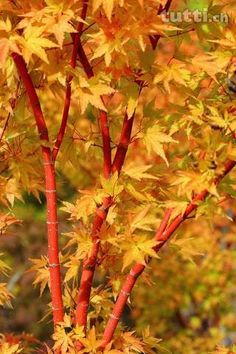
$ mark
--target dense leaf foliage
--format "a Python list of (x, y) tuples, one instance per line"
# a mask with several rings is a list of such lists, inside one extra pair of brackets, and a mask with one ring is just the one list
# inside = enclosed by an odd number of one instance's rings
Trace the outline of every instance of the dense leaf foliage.
[[(235, 78), (236, 8), (236, 1), (148, 0), (1, 0), (0, 5), (0, 112), (1, 206), (0, 223), (2, 244), (12, 230), (19, 233), (29, 209), (27, 195), (33, 196), (38, 204), (46, 203), (42, 222), (47, 224), (48, 254), (41, 250), (27, 255), (31, 262), (30, 270), (35, 274), (33, 285), (38, 285), (42, 300), (50, 290), (49, 307), (44, 307), (44, 314), (53, 318), (52, 333), (43, 344), (29, 335), (4, 333), (0, 340), (1, 353), (35, 352), (36, 348), (48, 353), (172, 353), (181, 354), (234, 353), (235, 329), (235, 224), (235, 167), (236, 161)], [(14, 263), (14, 255), (0, 262), (0, 270), (3, 281), (0, 285), (0, 305), (11, 307), (13, 295), (20, 297), (21, 293), (15, 289), (16, 280), (6, 280)], [(162, 16), (170, 10), (183, 13), (186, 8), (207, 13), (208, 21), (195, 21), (193, 14), (189, 21), (168, 21)], [(23, 219), (17, 212), (25, 200)], [(131, 291), (142, 273), (133, 293)], [(133, 313), (128, 316), (128, 305)], [(24, 241), (31, 251), (30, 242)]]

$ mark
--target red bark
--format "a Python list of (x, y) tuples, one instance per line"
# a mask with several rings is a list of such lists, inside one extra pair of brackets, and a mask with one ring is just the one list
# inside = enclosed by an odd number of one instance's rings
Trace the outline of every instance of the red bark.
[(41, 142), (42, 153), (45, 175), (45, 189), (47, 208), (47, 219), (48, 241), (48, 252), (50, 276), (50, 288), (52, 300), (52, 305), (54, 325), (62, 321), (64, 316), (61, 286), (61, 281), (59, 257), (58, 242), (58, 223), (57, 212), (56, 189), (56, 184), (55, 171), (50, 148), (47, 146), (49, 142), (48, 132), (37, 94), (25, 64), (24, 59), (19, 55), (13, 52), (12, 56), (21, 78), (23, 82), (33, 111)]
[[(111, 143), (109, 128), (107, 112), (100, 110), (99, 115), (99, 122), (102, 136), (103, 144), (103, 171), (104, 177), (108, 179), (110, 177), (111, 173), (111, 150), (110, 141)], [(86, 54), (80, 40), (79, 39), (78, 50), (78, 55), (79, 59), (88, 78), (88, 79), (94, 76), (94, 73), (92, 68), (89, 62)], [(104, 101), (102, 96), (101, 99)]]
[(125, 115), (119, 143), (117, 149), (112, 166), (112, 171), (113, 173), (117, 171), (119, 174), (120, 172), (125, 159), (129, 144), (130, 144), (131, 135), (134, 119), (135, 112), (130, 119), (128, 116), (126, 112)]
[(94, 73), (92, 68), (88, 60), (87, 55), (86, 55), (82, 45), (81, 40), (79, 40), (78, 49), (78, 56), (81, 63), (86, 74), (88, 78), (90, 78), (94, 76)]
[(92, 284), (96, 265), (99, 248), (100, 244), (99, 235), (100, 230), (103, 223), (106, 219), (108, 211), (112, 201), (112, 197), (108, 197), (104, 199), (102, 206), (97, 208), (93, 223), (91, 236), (93, 241), (92, 249), (89, 256), (84, 260), (78, 295), (77, 299), (76, 316), (76, 324), (83, 325), (85, 328), (87, 321), (87, 312), (88, 310), (91, 291)]
[[(138, 278), (142, 273), (145, 268), (145, 266), (141, 264), (136, 264), (131, 270), (124, 283), (121, 290), (114, 307), (113, 311), (105, 329), (103, 337), (103, 341), (101, 347), (104, 348), (112, 339), (126, 304), (128, 298)], [(184, 214), (179, 214), (171, 223), (168, 227), (166, 227), (172, 210), (167, 210), (164, 218), (162, 223), (163, 227), (160, 227), (156, 233), (154, 238), (159, 244), (155, 247), (155, 251), (158, 252), (170, 238), (176, 230), (187, 218), (192, 212), (198, 208), (199, 202), (204, 201), (209, 194), (208, 190), (204, 190), (195, 196), (192, 201), (187, 207)], [(213, 182), (215, 185), (219, 184), (224, 177), (231, 171), (236, 164), (236, 161), (228, 160), (225, 164), (224, 171), (220, 175), (215, 178)]]
[[(87, 313), (89, 305), (89, 301), (91, 292), (92, 283), (96, 266), (96, 262), (100, 244), (99, 239), (99, 232), (102, 225), (106, 218), (110, 206), (112, 202), (112, 198), (110, 197), (104, 199), (102, 206), (96, 211), (96, 215), (94, 219), (92, 233), (93, 243), (93, 247), (90, 256), (84, 261), (78, 296), (77, 300), (76, 319), (76, 324), (86, 327), (87, 319)], [(116, 171), (120, 173), (128, 148), (130, 142), (132, 127), (134, 119), (134, 114), (129, 120), (127, 114), (125, 114), (124, 120), (119, 143), (117, 149), (112, 167), (112, 172)], [(78, 349), (80, 348), (78, 345)]]
[[(84, 261), (77, 301), (76, 318), (76, 324), (82, 325), (86, 330), (87, 316), (92, 285), (100, 243), (99, 240), (99, 232), (104, 221), (105, 221), (109, 208), (112, 203), (112, 198), (110, 197), (104, 199), (101, 209), (106, 211), (103, 218), (98, 218), (97, 214), (94, 219), (92, 235), (93, 241), (93, 245), (90, 256)], [(127, 113), (125, 113), (122, 129), (119, 142), (114, 159), (113, 164), (111, 164), (111, 155), (110, 138), (107, 115), (105, 111), (100, 111), (99, 119), (100, 123), (103, 142), (103, 148), (104, 164), (103, 169), (105, 178), (109, 178), (111, 174), (117, 171), (119, 174), (123, 165), (131, 138), (131, 134), (133, 125), (135, 112), (129, 120)], [(88, 77), (93, 76), (94, 75), (93, 71), (82, 46), (80, 42), (78, 55), (82, 65)], [(78, 349), (82, 348), (78, 343)], [(94, 239), (94, 232), (97, 235)], [(141, 86), (140, 91), (141, 93)]]
[[(75, 320), (77, 325), (78, 324), (83, 326), (86, 331), (87, 315), (89, 304), (92, 285), (100, 245), (99, 234), (101, 227), (106, 218), (110, 206), (112, 202), (111, 196), (103, 199), (102, 205), (97, 209), (94, 218), (91, 235), (93, 242), (92, 250), (83, 263), (82, 271), (79, 288), (77, 300), (76, 315)], [(110, 136), (107, 113), (104, 111), (100, 110), (99, 115), (99, 121), (103, 144), (103, 174), (106, 179), (110, 178), (111, 174), (111, 155)], [(88, 78), (90, 78), (94, 76), (93, 70), (84, 51), (81, 41), (79, 39), (78, 50), (78, 56), (85, 72)], [(80, 348), (80, 344), (78, 342), (78, 349)]]
[[(103, 338), (103, 342), (102, 347), (104, 348), (112, 339), (116, 328), (118, 324), (124, 309), (129, 296), (136, 282), (138, 277), (141, 275), (145, 268), (145, 265), (137, 263), (132, 268), (129, 274), (128, 274), (122, 287), (120, 293), (118, 297), (112, 313), (109, 320), (104, 332)], [(167, 210), (160, 226), (156, 233), (156, 238), (160, 237), (165, 230), (169, 221), (172, 211), (173, 210)]]

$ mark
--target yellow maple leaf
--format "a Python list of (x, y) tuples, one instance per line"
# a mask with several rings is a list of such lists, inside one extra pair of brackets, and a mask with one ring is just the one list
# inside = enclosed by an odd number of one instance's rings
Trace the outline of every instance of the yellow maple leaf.
[(73, 70), (70, 69), (70, 71), (75, 77), (73, 83), (73, 87), (74, 93), (79, 101), (82, 115), (84, 114), (89, 103), (90, 104), (95, 107), (104, 111), (107, 111), (102, 99), (102, 95), (109, 95), (115, 92), (113, 88), (109, 86), (107, 80), (103, 78), (94, 77), (88, 80), (80, 74), (80, 73), (77, 69)]
[(198, 249), (199, 247), (199, 241), (195, 239), (190, 237), (188, 238), (177, 238), (177, 236), (176, 236), (171, 240), (171, 244), (177, 247), (179, 252), (183, 258), (192, 262), (193, 262), (193, 257), (196, 256), (201, 256), (204, 254)]
[(10, 38), (1, 38), (0, 41), (0, 69), (3, 68), (4, 68), (6, 62), (10, 52), (15, 52), (19, 54), (20, 54), (19, 48), (17, 46), (14, 42), (14, 40), (11, 40), (11, 36)]
[(169, 94), (171, 92), (170, 87), (170, 82), (173, 81), (179, 84), (187, 87), (190, 80), (190, 71), (186, 69), (184, 64), (176, 63), (174, 63), (170, 65), (163, 65), (160, 67), (160, 71), (155, 75), (154, 80), (154, 84), (161, 82), (162, 82), (164, 87)]
[(73, 278), (77, 277), (78, 275), (78, 273), (81, 262), (78, 258), (79, 257), (71, 257), (69, 261), (63, 265), (68, 268), (69, 268), (65, 275), (64, 281), (67, 282)]
[(144, 141), (146, 145), (149, 155), (151, 152), (155, 152), (158, 155), (162, 157), (162, 158), (166, 163), (168, 167), (168, 161), (165, 154), (163, 146), (164, 143), (176, 143), (178, 142), (171, 137), (171, 136), (166, 134), (161, 131), (161, 128), (157, 125), (155, 125), (147, 129), (146, 133), (144, 136)]
[(144, 208), (141, 209), (138, 213), (133, 219), (130, 226), (131, 226), (131, 232), (132, 232), (136, 229), (150, 231), (153, 229), (153, 225), (156, 225), (157, 221), (157, 220), (156, 216), (150, 215), (148, 213), (151, 207), (150, 205), (149, 205)]
[(10, 20), (8, 16), (5, 21), (2, 18), (0, 21), (0, 31), (9, 32), (12, 30), (12, 25)]
[(101, 179), (101, 184), (106, 194), (113, 196), (116, 196), (122, 192), (123, 188), (124, 187), (120, 184), (119, 183), (118, 176), (118, 172), (115, 172), (109, 179), (105, 179), (101, 174), (100, 181)]
[(7, 305), (9, 307), (11, 307), (11, 301), (13, 297), (13, 295), (9, 292), (7, 288), (7, 284), (5, 283), (0, 283), (0, 306)]
[(73, 349), (73, 342), (70, 334), (61, 326), (57, 326), (57, 327), (54, 334), (52, 336), (55, 342), (53, 349), (57, 350), (59, 347), (61, 353), (64, 354), (68, 353), (68, 349), (69, 351), (72, 346)]
[(128, 193), (134, 198), (140, 202), (145, 202), (149, 201), (149, 202), (153, 200), (154, 202), (154, 198), (151, 195), (151, 194), (146, 193), (142, 192), (142, 193), (133, 185), (131, 183), (127, 183), (125, 186), (125, 189), (127, 193)]
[[(66, 246), (67, 247), (71, 246), (72, 245), (76, 245), (77, 247), (76, 255), (75, 257), (79, 263), (79, 260), (83, 260), (83, 258), (89, 254), (92, 248), (92, 240), (88, 232), (83, 231), (78, 229), (73, 232), (66, 233), (65, 235), (69, 237), (70, 239)], [(73, 262), (73, 266), (78, 266), (78, 264), (74, 258)], [(70, 265), (69, 263), (68, 266)]]
[(33, 284), (35, 285), (39, 284), (40, 286), (40, 296), (41, 296), (47, 284), (49, 287), (50, 275), (48, 265), (48, 261), (47, 257), (43, 256), (42, 255), (40, 259), (30, 259), (30, 260), (33, 264), (33, 266), (27, 271), (34, 271), (36, 272), (36, 276), (34, 281)]
[(77, 200), (74, 205), (68, 202), (63, 202), (63, 207), (60, 209), (66, 212), (71, 214), (71, 218), (74, 219), (78, 220), (82, 219), (84, 223), (87, 223), (91, 214), (95, 211), (96, 205), (93, 194), (89, 192), (85, 191), (81, 191), (85, 195), (83, 195), (79, 198)]
[(24, 33), (24, 37), (20, 36), (16, 36), (16, 41), (22, 46), (22, 50), (24, 58), (27, 64), (30, 60), (32, 55), (34, 54), (40, 58), (40, 59), (45, 62), (49, 64), (47, 55), (45, 49), (57, 47), (57, 44), (48, 39), (43, 37), (44, 32), (46, 27), (42, 26), (37, 26), (39, 27), (29, 25), (25, 30)]
[(130, 165), (126, 167), (123, 169), (124, 173), (130, 177), (139, 181), (142, 179), (157, 179), (159, 178), (147, 172), (151, 167), (152, 169), (152, 165), (138, 165), (130, 164)]
[(204, 71), (217, 82), (216, 74), (221, 73), (225, 73), (225, 68), (227, 65), (230, 59), (230, 57), (228, 53), (217, 51), (213, 52), (215, 53), (209, 53), (199, 54), (193, 57), (192, 59), (192, 63), (194, 66), (199, 68)]
[(110, 21), (111, 21), (112, 13), (114, 6), (114, 0), (93, 0), (92, 8), (94, 13), (102, 4), (102, 6), (106, 15), (109, 20)]
[(141, 353), (145, 353), (144, 352), (143, 344), (140, 339), (134, 336), (134, 331), (130, 332), (125, 332), (121, 334), (122, 339), (124, 340), (125, 346), (128, 346), (128, 348), (135, 352)]
[(124, 240), (121, 245), (122, 249), (126, 251), (125, 252), (123, 258), (123, 266), (122, 270), (123, 270), (128, 266), (134, 262), (137, 262), (146, 265), (146, 260), (148, 256), (155, 258), (159, 258), (153, 248), (155, 247), (157, 243), (154, 239), (149, 239), (144, 235), (140, 236), (136, 235), (132, 235)]
[(91, 330), (89, 332), (86, 338), (81, 338), (80, 341), (84, 346), (84, 353), (96, 353), (96, 352), (98, 348), (101, 344), (102, 341), (101, 340), (97, 340), (96, 337), (95, 327), (93, 326)]
[(70, 21), (70, 17), (67, 15), (63, 14), (59, 16), (58, 20), (55, 24), (54, 23), (50, 29), (50, 33), (53, 33), (60, 47), (61, 49), (65, 38), (65, 34), (68, 33), (74, 33), (78, 32), (76, 30), (69, 21)]

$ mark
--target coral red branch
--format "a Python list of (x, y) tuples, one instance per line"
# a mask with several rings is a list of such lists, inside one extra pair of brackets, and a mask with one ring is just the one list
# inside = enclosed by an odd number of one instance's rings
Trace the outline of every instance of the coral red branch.
[[(53, 162), (54, 161), (55, 161), (57, 157), (60, 148), (64, 137), (67, 125), (68, 118), (71, 101), (71, 84), (73, 77), (70, 73), (66, 79), (66, 89), (64, 106), (61, 124), (52, 153)], [(77, 29), (77, 33), (74, 35), (73, 48), (71, 60), (70, 64), (73, 69), (76, 67), (76, 63), (78, 50), (80, 41), (80, 39), (83, 29), (84, 23), (80, 22)], [(86, 1), (88, 0), (84, 1), (82, 10), (81, 15), (81, 20), (85, 20), (87, 12), (88, 2)]]
[(131, 134), (134, 121), (134, 118), (135, 112), (130, 119), (128, 116), (126, 112), (125, 115), (119, 143), (116, 152), (112, 166), (112, 171), (113, 173), (117, 171), (119, 173), (120, 173), (122, 165), (123, 165), (131, 138)]
[[(104, 348), (112, 339), (122, 314), (128, 298), (138, 278), (142, 273), (145, 268), (145, 266), (141, 264), (136, 264), (131, 270), (124, 283), (114, 307), (113, 311), (105, 329), (103, 337), (103, 341), (101, 347)], [(195, 196), (192, 201), (187, 207), (184, 213), (177, 216), (171, 223), (167, 228), (167, 226), (172, 210), (167, 210), (163, 220), (162, 225), (156, 233), (154, 239), (159, 242), (155, 248), (155, 251), (158, 252), (169, 239), (180, 225), (192, 212), (198, 208), (199, 202), (204, 201), (209, 194), (208, 190), (205, 190)], [(228, 160), (225, 164), (224, 171), (220, 175), (215, 178), (213, 182), (215, 185), (219, 184), (224, 177), (231, 171), (236, 164), (236, 161)]]
[(102, 205), (98, 208), (97, 208), (93, 223), (91, 236), (93, 241), (93, 245), (89, 256), (84, 260), (83, 264), (83, 268), (81, 277), (79, 290), (78, 294), (76, 312), (76, 323), (85, 327), (87, 322), (87, 312), (88, 310), (91, 291), (92, 284), (95, 270), (100, 243), (99, 234), (101, 228), (103, 223), (106, 219), (108, 211), (112, 202), (112, 198), (107, 196), (104, 200)]
[[(94, 219), (92, 233), (93, 243), (93, 247), (90, 256), (84, 261), (83, 268), (79, 290), (77, 302), (76, 317), (76, 323), (85, 327), (87, 322), (87, 313), (88, 309), (92, 283), (94, 275), (95, 267), (100, 244), (99, 239), (99, 232), (102, 225), (105, 220), (110, 206), (112, 202), (112, 198), (110, 197), (104, 199), (102, 206), (98, 209), (96, 215)], [(129, 120), (126, 112), (124, 119), (123, 125), (119, 142), (112, 167), (113, 174), (116, 170), (119, 174), (123, 165), (130, 141), (132, 128), (134, 119), (134, 114)]]
[[(103, 144), (103, 169), (104, 177), (108, 179), (110, 177), (111, 173), (111, 150), (110, 141), (111, 143), (109, 128), (107, 113), (104, 111), (100, 110), (99, 115), (99, 122), (102, 136)], [(87, 56), (81, 43), (81, 41), (79, 41), (78, 50), (78, 55), (79, 59), (88, 78), (94, 77), (94, 73), (92, 68), (88, 60)], [(103, 97), (100, 98), (103, 100)]]
[[(120, 173), (126, 156), (129, 145), (131, 142), (131, 136), (136, 110), (135, 110), (132, 116), (129, 118), (126, 111), (124, 118), (121, 133), (120, 139), (119, 141), (114, 159), (112, 166), (112, 173), (116, 172)], [(140, 95), (143, 87), (143, 83), (141, 81), (139, 85), (140, 86), (139, 91), (139, 97)]]
[(30, 76), (27, 70), (26, 65), (22, 56), (16, 53), (13, 53), (12, 56), (18, 70), (19, 74), (21, 77), (28, 95), (31, 106), (33, 111), (37, 126), (40, 138), (40, 139), (48, 142), (49, 141), (48, 132), (46, 125), (41, 108), (39, 100), (35, 89)]
[(59, 257), (58, 242), (58, 223), (57, 212), (56, 189), (56, 182), (54, 165), (52, 161), (52, 156), (50, 148), (47, 146), (49, 142), (48, 132), (38, 97), (30, 76), (28, 72), (23, 58), (19, 54), (13, 53), (12, 56), (21, 78), (24, 84), (37, 125), (41, 142), (42, 153), (45, 175), (45, 179), (47, 210), (48, 247), (48, 252), (50, 276), (50, 288), (52, 300), (52, 305), (54, 325), (62, 321), (64, 316), (61, 286), (61, 281)]
[[(192, 201), (187, 207), (184, 213), (179, 215), (171, 222), (170, 226), (166, 229), (164, 233), (163, 233), (157, 237), (156, 238), (157, 241), (161, 241), (159, 242), (155, 249), (158, 252), (168, 240), (183, 221), (187, 219), (187, 218), (192, 212), (198, 208), (199, 202), (204, 201), (209, 194), (208, 190), (203, 190), (203, 191), (195, 196)], [(223, 173), (216, 177), (214, 181), (212, 182), (216, 185), (218, 185), (225, 176), (233, 169), (236, 164), (236, 161), (228, 160), (225, 164), (224, 170)]]
[(78, 56), (81, 63), (86, 74), (88, 78), (90, 78), (94, 76), (94, 73), (92, 68), (89, 62), (86, 54), (82, 45), (81, 40), (79, 40), (78, 47)]
[[(90, 254), (83, 263), (83, 267), (77, 301), (76, 316), (76, 324), (82, 325), (86, 330), (87, 315), (91, 290), (100, 244), (99, 237), (99, 233), (102, 225), (105, 220), (111, 204), (112, 204), (112, 198), (108, 197), (103, 200), (102, 206), (98, 209), (94, 218), (92, 232), (93, 246)], [(103, 142), (103, 148), (104, 164), (103, 169), (104, 173), (104, 177), (108, 179), (116, 170), (119, 174), (123, 165), (131, 138), (131, 135), (135, 112), (129, 120), (127, 113), (125, 115), (122, 129), (120, 139), (114, 159), (113, 165), (111, 162), (111, 156), (110, 137), (107, 114), (106, 112), (100, 110), (99, 119)], [(78, 54), (80, 61), (88, 78), (94, 76), (94, 73), (80, 41)], [(82, 345), (78, 344), (78, 349), (80, 349)], [(140, 93), (142, 88), (140, 87)]]
[[(120, 319), (124, 309), (129, 296), (139, 276), (141, 275), (145, 268), (145, 265), (137, 263), (132, 268), (129, 274), (128, 274), (122, 287), (109, 320), (104, 332), (103, 339), (102, 347), (104, 348), (112, 339), (116, 328)], [(165, 230), (171, 216), (172, 209), (167, 210), (161, 223), (156, 233), (156, 237), (159, 237)]]
[[(113, 198), (109, 197), (104, 199), (102, 206), (98, 209), (95, 218), (94, 218), (92, 235), (93, 241), (93, 247), (90, 255), (84, 262), (79, 291), (77, 302), (76, 317), (76, 323), (85, 327), (87, 322), (87, 313), (88, 309), (92, 283), (94, 275), (95, 267), (100, 244), (99, 237), (99, 232), (104, 221), (105, 221), (109, 208), (112, 203), (112, 199)], [(112, 172), (113, 174), (116, 170), (119, 174), (123, 165), (130, 142), (133, 123), (135, 112), (129, 120), (126, 112), (124, 119), (123, 125), (119, 142), (112, 167)], [(104, 162), (106, 159), (104, 151)], [(78, 349), (82, 348), (78, 344)]]
[[(83, 263), (83, 267), (77, 301), (76, 316), (76, 324), (86, 327), (87, 319), (87, 315), (91, 290), (100, 243), (99, 240), (99, 232), (103, 223), (105, 220), (113, 198), (109, 197), (104, 199), (102, 206), (97, 209), (93, 224), (92, 231), (93, 246), (90, 254)], [(120, 139), (120, 143), (117, 149), (118, 154), (118, 158), (115, 158), (114, 162), (117, 160), (113, 173), (116, 169), (119, 173), (124, 161), (130, 139), (131, 132), (133, 121), (133, 117), (129, 121), (126, 114), (125, 117)], [(107, 116), (105, 112), (101, 111), (100, 114), (101, 125), (103, 134), (104, 166), (104, 174), (105, 178), (109, 178), (111, 171), (110, 142), (109, 133), (107, 123)], [(124, 152), (123, 145), (124, 139), (127, 143)]]
[[(86, 331), (87, 315), (89, 304), (92, 285), (99, 249), (100, 248), (99, 233), (102, 225), (106, 218), (110, 206), (112, 202), (111, 196), (103, 199), (102, 205), (98, 208), (97, 208), (93, 223), (91, 236), (93, 241), (93, 245), (90, 253), (83, 262), (83, 266), (77, 300), (76, 315), (75, 322), (78, 324), (83, 326)], [(99, 121), (103, 143), (103, 173), (105, 178), (108, 179), (111, 174), (111, 155), (110, 136), (107, 113), (104, 111), (100, 110), (99, 115)], [(85, 72), (88, 78), (90, 78), (94, 76), (93, 70), (84, 51), (81, 41), (79, 39), (78, 50), (78, 56)], [(77, 349), (80, 349), (80, 342)]]

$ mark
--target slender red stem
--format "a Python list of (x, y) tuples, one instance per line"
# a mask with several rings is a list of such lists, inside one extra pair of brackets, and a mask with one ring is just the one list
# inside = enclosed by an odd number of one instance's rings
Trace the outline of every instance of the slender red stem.
[(20, 76), (23, 82), (33, 111), (41, 142), (42, 153), (45, 175), (45, 189), (47, 208), (47, 218), (48, 240), (48, 252), (50, 276), (50, 288), (52, 300), (52, 305), (54, 325), (62, 321), (64, 316), (61, 285), (61, 280), (59, 256), (58, 243), (58, 222), (57, 213), (56, 182), (54, 165), (52, 159), (51, 149), (47, 146), (49, 142), (48, 132), (46, 124), (35, 88), (28, 72), (23, 57), (16, 53), (13, 53), (12, 56)]
[(125, 115), (119, 143), (116, 152), (112, 166), (112, 171), (113, 173), (117, 171), (119, 173), (120, 173), (122, 165), (123, 165), (126, 155), (130, 142), (131, 138), (131, 134), (134, 121), (134, 118), (135, 112), (129, 120), (128, 116), (126, 112)]
[[(190, 214), (195, 210), (198, 208), (199, 202), (204, 201), (209, 194), (208, 190), (204, 190), (198, 194), (194, 197), (192, 201), (187, 207), (184, 213), (185, 214), (180, 214), (172, 221), (170, 225), (166, 230), (157, 240), (157, 241), (161, 241), (160, 242), (155, 249), (158, 252), (162, 247), (168, 240), (183, 221), (185, 221)], [(236, 164), (236, 161), (229, 160), (225, 162), (224, 171), (218, 176), (214, 179), (213, 184), (218, 185), (225, 176), (233, 169)]]
[(44, 141), (48, 142), (49, 141), (48, 132), (43, 114), (41, 108), (39, 100), (35, 89), (30, 76), (27, 70), (26, 65), (22, 56), (16, 53), (13, 53), (12, 56), (13, 59), (24, 84), (26, 91), (28, 95), (29, 99), (35, 118), (39, 134), (41, 140)]
[(86, 54), (82, 45), (81, 40), (79, 40), (78, 47), (78, 56), (81, 63), (86, 74), (88, 78), (90, 78), (94, 76), (94, 73), (92, 67), (89, 62)]
[[(111, 173), (111, 150), (110, 141), (111, 143), (109, 128), (107, 112), (100, 110), (99, 115), (99, 122), (102, 136), (103, 144), (103, 169), (104, 177), (108, 179), (110, 177)], [(78, 55), (79, 59), (88, 78), (94, 77), (94, 73), (92, 68), (89, 62), (86, 54), (80, 40), (79, 42), (78, 49)], [(103, 97), (100, 98), (104, 101)]]
[[(146, 266), (137, 263), (131, 270), (124, 283), (121, 290), (114, 307), (113, 311), (105, 329), (103, 337), (103, 341), (101, 347), (104, 348), (112, 339), (115, 331), (119, 322), (124, 309), (128, 298), (138, 278), (142, 273)], [(167, 210), (163, 220), (162, 225), (156, 233), (154, 239), (158, 241), (158, 245), (154, 248), (157, 253), (169, 239), (173, 234), (176, 230), (182, 223), (192, 212), (198, 208), (199, 202), (204, 201), (209, 194), (208, 190), (205, 190), (195, 196), (192, 201), (187, 207), (184, 214), (179, 214), (171, 223), (167, 228), (167, 226), (172, 210)], [(214, 179), (213, 184), (218, 185), (221, 181), (233, 168), (236, 164), (236, 161), (228, 160), (225, 164), (224, 171), (218, 176)]]
[[(97, 258), (100, 246), (99, 233), (102, 225), (105, 220), (111, 204), (112, 204), (112, 197), (105, 197), (102, 204), (97, 210), (94, 218), (91, 235), (93, 241), (93, 245), (90, 254), (84, 259), (77, 300), (76, 315), (75, 320), (77, 324), (82, 325), (86, 331), (87, 316), (92, 285), (96, 266)], [(103, 174), (106, 179), (110, 178), (111, 174), (111, 155), (110, 136), (107, 113), (104, 111), (100, 110), (99, 115), (99, 121), (103, 143)], [(84, 51), (81, 41), (79, 39), (78, 52), (78, 56), (85, 72), (88, 78), (90, 78), (94, 76), (93, 70)], [(77, 350), (82, 346), (78, 343)]]
[(88, 310), (91, 291), (92, 284), (95, 270), (100, 243), (99, 234), (101, 227), (103, 223), (106, 219), (108, 211), (112, 202), (112, 198), (107, 196), (104, 200), (102, 205), (98, 208), (97, 208), (93, 223), (91, 236), (93, 241), (93, 245), (89, 256), (84, 260), (78, 295), (77, 299), (76, 316), (76, 324), (82, 325), (82, 326), (86, 327), (87, 319), (87, 314)]
[[(90, 254), (83, 263), (83, 268), (80, 283), (77, 301), (76, 316), (76, 324), (82, 325), (86, 331), (87, 317), (92, 284), (95, 271), (96, 263), (100, 245), (99, 236), (99, 232), (104, 221), (105, 221), (109, 208), (112, 203), (112, 197), (104, 198), (101, 208), (97, 209), (93, 224), (92, 231), (93, 246)], [(107, 113), (103, 111), (100, 111), (99, 118), (103, 142), (103, 148), (104, 164), (103, 169), (104, 173), (104, 177), (108, 179), (113, 172), (117, 171), (119, 174), (123, 165), (131, 138), (131, 135), (135, 112), (129, 120), (127, 113), (125, 115), (122, 129), (120, 139), (114, 159), (113, 165), (111, 162), (111, 154), (110, 137)], [(88, 78), (94, 76), (93, 70), (84, 51), (82, 44), (80, 41), (78, 54), (80, 61)], [(78, 349), (80, 349), (82, 345), (78, 344)], [(102, 216), (100, 214), (102, 210)]]
[[(52, 154), (53, 161), (57, 160), (56, 159), (64, 137), (67, 125), (68, 118), (71, 101), (71, 84), (73, 77), (70, 73), (66, 79), (66, 89), (64, 105), (63, 113), (62, 117), (61, 124), (53, 149)], [(84, 23), (80, 21), (77, 29), (77, 33), (74, 36), (72, 55), (70, 64), (73, 69), (76, 67), (76, 63), (78, 50), (80, 41), (81, 33), (82, 35)], [(83, 1), (83, 6), (81, 14), (81, 20), (85, 20), (87, 12), (88, 4), (87, 0)]]
[[(116, 172), (117, 170), (118, 174), (120, 174), (122, 166), (123, 166), (124, 162), (127, 152), (129, 146), (131, 142), (131, 135), (134, 122), (134, 116), (135, 118), (136, 109), (133, 114), (130, 118), (128, 117), (127, 112), (125, 114), (119, 142), (114, 159), (112, 166), (112, 173)], [(143, 83), (141, 82), (140, 81), (139, 96), (140, 96), (143, 87)]]
[[(84, 262), (79, 291), (77, 302), (76, 317), (76, 323), (84, 326), (85, 329), (87, 321), (87, 315), (91, 290), (99, 247), (100, 246), (99, 233), (101, 227), (106, 218), (107, 214), (112, 203), (112, 197), (107, 197), (109, 198), (105, 198), (101, 207), (97, 209), (96, 214), (93, 225), (93, 233), (96, 237), (93, 237), (93, 247), (90, 255)], [(112, 173), (116, 172), (120, 173), (126, 157), (127, 152), (131, 139), (131, 135), (135, 112), (129, 120), (126, 112), (125, 114), (122, 128), (119, 142), (114, 159), (112, 166)], [(80, 342), (77, 345), (77, 350), (80, 350), (83, 346)]]
[[(112, 339), (116, 328), (119, 322), (126, 304), (132, 290), (139, 276), (141, 275), (145, 268), (145, 265), (138, 263), (136, 263), (128, 274), (122, 287), (116, 302), (112, 313), (106, 327), (104, 332), (103, 339), (102, 347), (104, 348)], [(156, 233), (156, 237), (159, 237), (165, 230), (169, 221), (172, 211), (171, 209), (167, 210), (161, 223)]]
[[(96, 215), (94, 219), (92, 231), (93, 245), (90, 256), (84, 261), (82, 274), (80, 284), (77, 302), (76, 317), (76, 323), (85, 327), (87, 322), (87, 313), (89, 304), (89, 300), (91, 292), (91, 288), (94, 275), (95, 267), (100, 244), (99, 239), (99, 232), (102, 225), (105, 220), (110, 206), (112, 202), (112, 198), (110, 197), (104, 199), (102, 206), (96, 211)], [(134, 114), (129, 120), (127, 114), (125, 114), (124, 120), (119, 143), (117, 149), (112, 167), (112, 172), (116, 171), (120, 173), (128, 148), (130, 142), (131, 136), (132, 127), (134, 119)]]

